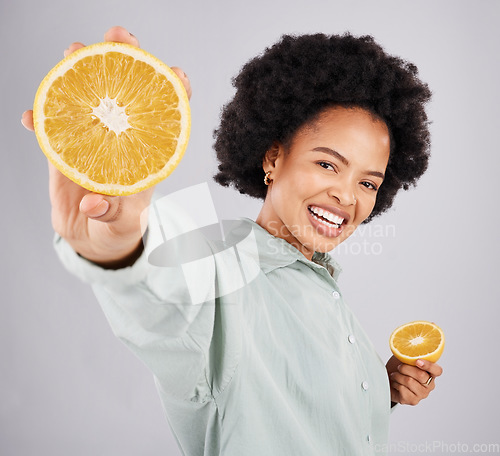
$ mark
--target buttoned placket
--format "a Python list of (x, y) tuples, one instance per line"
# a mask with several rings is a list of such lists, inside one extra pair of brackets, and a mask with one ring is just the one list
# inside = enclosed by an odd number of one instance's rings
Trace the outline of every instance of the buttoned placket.
[[(331, 300), (337, 305), (344, 305), (341, 293), (338, 289), (336, 281), (330, 274), (325, 267), (314, 263), (313, 267), (327, 282), (331, 289)], [(369, 380), (366, 371), (362, 373), (362, 378), (363, 378), (359, 384), (359, 388), (360, 394), (365, 397), (361, 399), (368, 402), (367, 408), (371, 408), (370, 387)], [(355, 356), (360, 356), (356, 342), (356, 337), (351, 327), (349, 328), (346, 337), (346, 343), (348, 343), (355, 352)], [(366, 423), (365, 435), (366, 437), (366, 445), (371, 446), (372, 442), (371, 427), (369, 423)]]
[[(360, 394), (367, 396), (362, 400), (368, 400), (366, 401), (371, 402), (369, 394), (370, 385), (368, 379), (365, 378), (360, 384)], [(356, 345), (356, 337), (351, 328), (349, 328), (346, 338), (347, 343), (355, 350), (357, 357), (358, 353), (358, 348)], [(336, 304), (341, 305), (343, 304), (342, 297), (338, 290), (334, 288), (331, 293), (333, 299)], [(366, 437), (366, 441), (369, 446), (372, 442), (371, 430), (367, 428)]]

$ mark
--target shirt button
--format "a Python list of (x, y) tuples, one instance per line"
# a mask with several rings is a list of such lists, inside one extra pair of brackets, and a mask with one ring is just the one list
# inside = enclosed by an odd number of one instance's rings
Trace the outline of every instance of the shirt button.
[(371, 441), (371, 435), (367, 435), (367, 442), (370, 443)]
[(340, 293), (338, 291), (334, 291), (333, 290), (332, 295), (334, 299), (339, 299), (340, 297)]
[(348, 337), (348, 339), (349, 343), (354, 344), (356, 341), (356, 339), (354, 335), (352, 334), (351, 333)]
[(366, 391), (369, 389), (369, 385), (367, 381), (363, 381), (361, 384), (362, 389)]

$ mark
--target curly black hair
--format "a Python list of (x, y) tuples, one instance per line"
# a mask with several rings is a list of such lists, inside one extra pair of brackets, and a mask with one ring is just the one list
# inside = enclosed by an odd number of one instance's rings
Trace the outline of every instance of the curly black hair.
[(391, 150), (384, 181), (378, 192), (375, 207), (365, 223), (390, 208), (399, 189), (413, 187), (428, 166), (430, 144), (429, 123), (424, 108), (431, 96), (428, 86), (419, 79), (416, 66), (398, 57), (388, 55), (371, 36), (356, 37), (347, 32), (343, 35), (283, 35), (278, 42), (245, 64), (233, 81), (236, 91), (234, 98), (222, 108), (220, 127), (214, 131), (215, 148), (219, 162), (218, 172), (214, 177), (215, 181), (224, 186), (232, 185), (241, 193), (264, 199), (268, 190), (263, 181), (263, 158), (274, 142), (289, 143), (299, 128), (313, 121), (326, 109), (333, 106), (362, 107), (387, 124), (391, 140)]

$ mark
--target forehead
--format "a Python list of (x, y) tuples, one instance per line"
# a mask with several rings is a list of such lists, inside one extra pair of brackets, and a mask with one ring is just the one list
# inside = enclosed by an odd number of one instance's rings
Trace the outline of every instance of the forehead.
[(312, 144), (318, 146), (329, 147), (341, 153), (348, 154), (357, 154), (362, 153), (377, 156), (384, 160), (388, 159), (390, 148), (390, 136), (388, 128), (384, 121), (368, 111), (358, 107), (349, 108), (341, 107), (332, 107), (323, 111), (312, 121), (299, 128), (292, 140), (292, 146), (301, 143), (306, 146)]

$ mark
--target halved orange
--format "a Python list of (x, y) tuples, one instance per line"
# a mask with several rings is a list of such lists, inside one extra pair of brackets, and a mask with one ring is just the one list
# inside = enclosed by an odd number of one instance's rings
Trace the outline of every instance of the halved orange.
[(106, 42), (84, 47), (71, 54), (54, 67), (42, 81), (36, 94), (33, 113), (35, 132), (41, 149), (52, 163), (66, 176), (83, 187), (95, 192), (111, 195), (124, 195), (136, 193), (154, 185), (169, 175), (179, 163), (186, 149), (189, 137), (191, 122), (188, 97), (181, 81), (171, 69), (154, 56), (137, 47), (121, 43)]
[(416, 365), (416, 360), (421, 359), (428, 360), (435, 363), (440, 357), (444, 349), (445, 339), (444, 334), (441, 328), (433, 323), (425, 321), (415, 321), (403, 325), (395, 329), (391, 335), (389, 343), (391, 350), (396, 358), (405, 364)]

